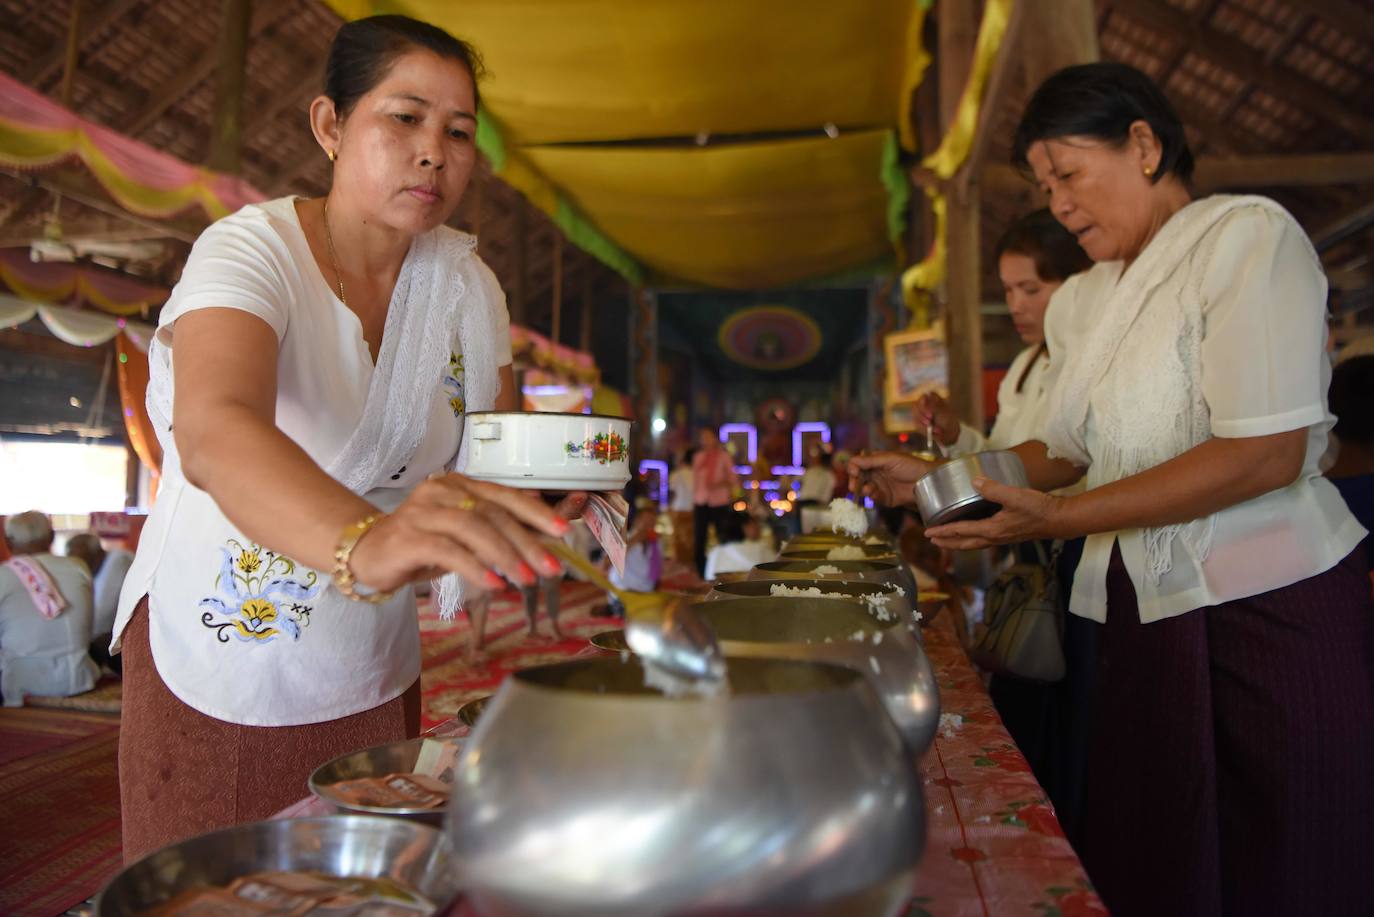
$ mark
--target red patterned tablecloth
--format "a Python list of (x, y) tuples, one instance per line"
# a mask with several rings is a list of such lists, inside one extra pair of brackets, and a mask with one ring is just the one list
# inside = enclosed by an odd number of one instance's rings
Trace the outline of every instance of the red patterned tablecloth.
[[(928, 829), (926, 850), (915, 879), (915, 895), (904, 917), (949, 917), (1025, 915), (1040, 917), (1083, 917), (1108, 913), (1092, 889), (1080, 862), (1064, 836), (1051, 805), (995, 711), (983, 683), (964, 652), (953, 629), (953, 615), (946, 612), (924, 631), (926, 649), (936, 671), (946, 723), (920, 764), (926, 794)], [(278, 817), (325, 814), (333, 809), (312, 798), (283, 811)], [(437, 735), (465, 736), (468, 728), (454, 719), (430, 731)], [(472, 915), (460, 905), (457, 914), (464, 917)]]

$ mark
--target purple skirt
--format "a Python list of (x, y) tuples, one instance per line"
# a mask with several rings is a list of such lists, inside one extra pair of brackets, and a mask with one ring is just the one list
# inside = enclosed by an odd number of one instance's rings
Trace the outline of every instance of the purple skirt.
[(1147, 624), (1140, 623), (1134, 588), (1116, 549), (1108, 573), (1108, 615), (1102, 628), (1087, 770), (1082, 858), (1101, 897), (1114, 915), (1338, 915), (1370, 913), (1369, 873), (1374, 869), (1374, 606), (1362, 546), (1333, 569), (1288, 587)]

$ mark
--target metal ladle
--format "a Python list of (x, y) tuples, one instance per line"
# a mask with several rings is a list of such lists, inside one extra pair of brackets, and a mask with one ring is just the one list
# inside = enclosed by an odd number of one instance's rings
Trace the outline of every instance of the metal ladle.
[(928, 462), (938, 462), (944, 459), (943, 449), (933, 435), (933, 423), (927, 423), (925, 428), (926, 432), (926, 441), (924, 450), (916, 453), (916, 456)]
[(564, 562), (579, 570), (595, 584), (613, 595), (624, 605), (626, 618), (625, 637), (630, 649), (647, 663), (669, 674), (694, 681), (723, 681), (726, 675), (725, 660), (712, 630), (681, 595), (662, 592), (631, 592), (616, 587), (588, 560), (561, 541), (547, 539), (545, 545)]

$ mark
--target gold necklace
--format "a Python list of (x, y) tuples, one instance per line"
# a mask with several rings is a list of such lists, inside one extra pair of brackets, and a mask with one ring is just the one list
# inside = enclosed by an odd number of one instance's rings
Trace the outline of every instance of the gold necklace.
[(323, 218), (328, 252), (333, 270), (335, 271), (340, 301), (347, 306), (342, 275), (339, 268), (329, 223), (328, 212), (328, 195), (324, 200)]

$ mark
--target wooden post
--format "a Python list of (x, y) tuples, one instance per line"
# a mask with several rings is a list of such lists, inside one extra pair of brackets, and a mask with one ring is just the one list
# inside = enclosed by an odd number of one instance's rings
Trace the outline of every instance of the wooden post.
[(1018, 0), (1018, 5), (1024, 5), (1022, 25), (1022, 60), (1028, 90), (1032, 92), (1051, 74), (1063, 67), (1100, 60), (1100, 54), (1093, 0)]
[(71, 4), (64, 60), (64, 67), (61, 84), (60, 99), (62, 106), (70, 111), (72, 104), (72, 96), (75, 73), (77, 69), (81, 35), (81, 23), (83, 0), (72, 0)]
[(562, 270), (562, 247), (563, 237), (560, 231), (555, 230), (553, 243), (552, 264), (552, 303), (551, 338), (555, 344), (561, 343)]
[(511, 295), (508, 307), (511, 322), (518, 325), (526, 325), (526, 305), (528, 285), (528, 259), (527, 246), (528, 224), (528, 205), (522, 200), (518, 200), (514, 210), (514, 230), (512, 239), (514, 268), (511, 285)]
[(212, 113), (210, 150), (206, 160), (207, 168), (236, 175), (241, 169), (242, 104), (244, 95), (246, 58), (250, 29), (252, 0), (223, 0), (223, 14), (218, 47), (218, 70), (214, 108)]
[[(946, 225), (947, 260), (945, 321), (948, 346), (950, 402), (957, 415), (980, 430), (983, 425), (981, 386), (982, 363), (981, 280), (979, 225), (980, 197), (976, 183), (965, 187), (955, 180), (946, 185), (947, 220)], [(940, 0), (938, 11), (938, 52), (941, 129), (947, 130), (954, 119), (970, 72), (979, 23), (977, 6), (964, 0)]]
[(592, 353), (593, 282), (593, 273), (589, 270), (584, 277), (581, 301), (579, 347), (583, 352)]

